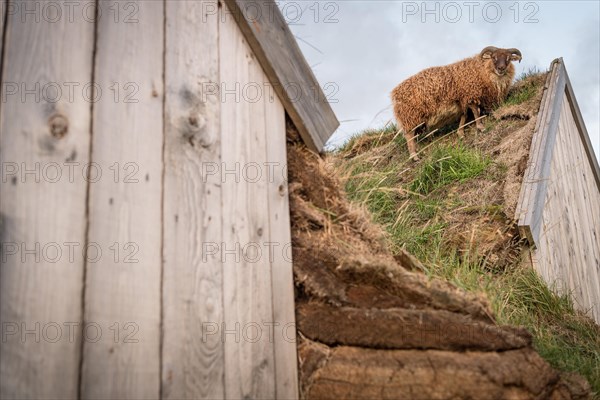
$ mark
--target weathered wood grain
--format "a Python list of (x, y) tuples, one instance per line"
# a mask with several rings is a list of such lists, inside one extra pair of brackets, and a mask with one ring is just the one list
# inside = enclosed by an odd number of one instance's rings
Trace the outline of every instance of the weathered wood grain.
[[(103, 96), (94, 104), (92, 158), (102, 171), (102, 177), (90, 187), (88, 240), (102, 250), (102, 256), (95, 262), (87, 261), (84, 320), (99, 325), (104, 335), (96, 342), (84, 342), (81, 390), (81, 398), (155, 399), (159, 397), (160, 365), (161, 223), (163, 124), (163, 33), (164, 16), (163, 2), (148, 1), (124, 2), (98, 2), (103, 15), (111, 15), (109, 7), (130, 11), (128, 16), (137, 20), (98, 18), (95, 75), (95, 81)], [(138, 14), (131, 16), (132, 6), (140, 10)]]
[(596, 321), (600, 321), (600, 237), (597, 230), (600, 225), (600, 186), (598, 178), (598, 165), (562, 59), (553, 61), (547, 92), (543, 98), (530, 151), (530, 161), (525, 174), (517, 211), (519, 228), (533, 246), (534, 266), (547, 283), (563, 294), (570, 293), (578, 309), (589, 313)]
[(218, 14), (203, 12), (210, 3), (193, 1), (166, 2), (166, 64), (164, 216), (163, 331), (162, 399), (209, 399), (224, 398), (224, 352), (220, 329), (223, 320), (222, 269), (220, 248), (222, 239), (221, 196), (221, 163), (220, 99), (216, 87), (219, 77)]
[(547, 223), (544, 227), (545, 235), (549, 236), (552, 244), (549, 248), (552, 254), (552, 269), (546, 274), (550, 276), (549, 283), (564, 294), (571, 291), (574, 296), (574, 300), (580, 298), (581, 290), (578, 279), (573, 279), (577, 272), (571, 273), (565, 267), (573, 261), (578, 263), (573, 244), (574, 236), (571, 230), (573, 226), (573, 210), (564, 202), (572, 191), (571, 172), (570, 154), (564, 155), (569, 152), (572, 144), (568, 143), (564, 122), (566, 117), (564, 113), (565, 104), (563, 104), (560, 111), (559, 127), (557, 133), (556, 143), (552, 157), (551, 173), (549, 179), (553, 187), (552, 197), (548, 192), (543, 207)]
[(547, 103), (543, 104), (539, 116), (543, 121), (533, 136), (529, 164), (524, 176), (524, 183), (531, 186), (529, 196), (523, 199), (528, 202), (516, 206), (520, 210), (524, 210), (524, 214), (517, 224), (533, 246), (539, 241), (539, 235), (541, 227), (541, 213), (545, 196), (552, 153), (555, 141), (559, 115), (562, 102), (565, 84), (565, 73), (562, 60), (553, 62), (552, 78), (548, 89), (549, 93)]
[(559, 127), (556, 136), (557, 142), (553, 150), (551, 169), (551, 174), (548, 181), (554, 188), (553, 197), (547, 195), (543, 207), (543, 212), (547, 217), (548, 224), (546, 234), (552, 238), (552, 245), (551, 249), (553, 262), (550, 275), (558, 279), (554, 285), (564, 293), (568, 292), (570, 288), (576, 288), (577, 280), (573, 280), (574, 275), (565, 270), (566, 264), (571, 262), (575, 256), (573, 248), (573, 235), (570, 231), (573, 226), (572, 211), (564, 201), (572, 190), (571, 172), (570, 154), (565, 155), (573, 144), (567, 142), (564, 124), (566, 117), (564, 113), (565, 105), (562, 103), (559, 120)]
[[(276, 398), (297, 398), (297, 376), (289, 216), (286, 173), (285, 109), (235, 21), (218, 24), (224, 7), (216, 14), (200, 2), (121, 2), (98, 2), (103, 16), (95, 22), (33, 23), (26, 27), (11, 22), (3, 45), (4, 81), (26, 83), (29, 90), (38, 83), (76, 82), (75, 100), (51, 102), (29, 97), (23, 102), (19, 91), (0, 108), (1, 160), (30, 170), (40, 163), (42, 178), (31, 184), (32, 173), (1, 183), (1, 241), (33, 247), (38, 243), (75, 244), (74, 257), (55, 262), (21, 262), (21, 253), (1, 264), (1, 321), (32, 331), (23, 344), (19, 330), (2, 344), (2, 398)], [(44, 164), (75, 163), (75, 182), (69, 180), (69, 168), (62, 168), (64, 180), (58, 183), (46, 181)], [(58, 326), (63, 332), (59, 341), (49, 344), (45, 336)], [(237, 91), (234, 95), (213, 90), (215, 84)], [(79, 329), (85, 324), (83, 339)]]
[[(225, 97), (221, 107), (221, 122), (223, 171), (231, 171), (222, 180), (223, 210), (223, 241), (222, 245), (223, 269), (224, 324), (222, 330), (225, 354), (225, 398), (273, 398), (275, 394), (275, 376), (271, 326), (273, 319), (271, 283), (271, 266), (264, 252), (264, 243), (270, 240), (267, 182), (264, 167), (266, 160), (266, 133), (264, 103), (264, 96), (254, 103), (244, 89), (257, 84), (261, 86), (267, 80), (236, 24), (231, 20), (220, 25), (220, 58), (227, 61), (220, 64), (221, 81), (231, 85), (238, 85), (241, 91), (238, 98), (231, 96)], [(256, 165), (261, 178), (256, 179)], [(257, 258), (256, 245), (262, 253)]]
[(228, 20), (235, 20), (262, 67), (307, 146), (313, 150), (320, 152), (326, 142), (339, 125), (326, 97), (292, 34), (275, 1), (271, 0), (250, 1), (246, 0), (224, 0), (231, 12), (225, 15)]
[(599, 320), (600, 290), (600, 242), (596, 233), (597, 228), (600, 224), (600, 193), (593, 177), (593, 172), (586, 153), (585, 144), (581, 139), (567, 94), (563, 94), (564, 98), (561, 108), (556, 142), (553, 153), (546, 198), (543, 207), (543, 221), (539, 245), (535, 252), (539, 262), (535, 267), (547, 283), (563, 294), (570, 294), (577, 308), (584, 312), (589, 312), (594, 319)]
[(564, 68), (561, 62), (556, 63), (556, 80), (553, 85), (549, 88), (550, 94), (547, 106), (547, 111), (544, 115), (544, 121), (540, 129), (541, 136), (539, 142), (539, 148), (537, 149), (533, 175), (534, 184), (528, 208), (528, 220), (527, 224), (530, 228), (534, 243), (539, 239), (539, 235), (541, 224), (541, 216), (543, 208), (543, 204), (546, 193), (546, 188), (549, 178), (549, 173), (556, 136), (561, 105), (563, 97), (564, 87)]
[[(565, 268), (566, 273), (573, 275), (576, 285), (573, 289), (579, 293), (579, 303), (582, 309), (586, 310), (592, 307), (592, 315), (599, 320), (600, 314), (600, 257), (600, 240), (597, 235), (597, 231), (600, 224), (600, 191), (593, 177), (593, 169), (586, 153), (586, 146), (581, 136), (569, 102), (568, 96), (565, 95), (564, 104), (561, 116), (562, 130), (561, 135), (565, 137), (563, 155), (559, 164), (560, 168), (567, 171), (568, 176), (565, 185), (569, 189), (563, 203), (567, 205), (566, 210), (570, 219), (569, 228), (569, 256), (574, 259), (569, 263), (570, 268)], [(572, 268), (575, 264), (579, 268)]]
[(271, 258), (273, 302), (273, 317), (276, 324), (274, 335), (276, 398), (287, 399), (298, 399), (298, 379), (295, 314), (291, 239), (288, 189), (287, 182), (287, 160), (285, 114), (283, 106), (277, 97), (267, 98), (265, 106), (267, 160), (273, 164), (272, 177), (270, 175), (268, 190), (269, 222), (272, 242), (277, 244)]
[(577, 231), (581, 228), (580, 225), (584, 216), (581, 212), (585, 206), (581, 204), (580, 198), (587, 195), (579, 184), (579, 175), (582, 171), (581, 159), (578, 144), (572, 140), (580, 141), (578, 137), (573, 138), (570, 125), (573, 121), (568, 104), (568, 100), (564, 97), (560, 115), (558, 137), (561, 141), (557, 142), (553, 163), (557, 166), (562, 177), (562, 198), (558, 199), (562, 206), (564, 233), (562, 237), (562, 245), (567, 249), (565, 253), (568, 257), (568, 262), (564, 263), (564, 267), (571, 267), (578, 264), (583, 268), (562, 268), (562, 274), (570, 276), (572, 296), (577, 304), (588, 303), (589, 293), (585, 276), (587, 252), (591, 250), (586, 244), (586, 235), (579, 235)]
[[(8, 0), (0, 0), (0, 76), (1, 74), (4, 56), (3, 52), (4, 36), (5, 19), (6, 15), (6, 9), (8, 4)], [(0, 77), (0, 83), (1, 81), (1, 75)]]
[[(549, 105), (551, 91), (549, 90), (556, 80), (557, 71), (555, 59), (551, 65), (550, 71), (547, 75), (544, 87), (544, 92), (541, 101), (532, 138), (532, 142), (530, 146), (530, 155), (527, 167), (524, 173), (523, 182), (520, 192), (519, 198), (515, 212), (515, 220), (520, 221), (527, 217), (527, 206), (529, 205), (534, 185), (533, 179), (534, 167), (533, 161), (539, 152), (541, 134), (539, 132)], [(530, 232), (522, 231), (521, 233), (523, 237), (528, 237), (532, 245), (534, 240), (530, 237)], [(525, 225), (523, 228), (527, 228)]]
[[(49, 399), (77, 397), (81, 342), (82, 298), (84, 262), (82, 251), (85, 240), (86, 218), (86, 183), (81, 172), (89, 160), (91, 105), (82, 94), (82, 87), (91, 81), (94, 26), (81, 18), (70, 21), (62, 19), (53, 23), (32, 18), (22, 19), (13, 13), (8, 22), (4, 46), (3, 97), (0, 118), (0, 158), (4, 172), (0, 188), (0, 241), (2, 245), (0, 275), (0, 317), (3, 333), (14, 332), (6, 335), (0, 343), (0, 398)], [(70, 99), (64, 82), (73, 82), (73, 95)]]

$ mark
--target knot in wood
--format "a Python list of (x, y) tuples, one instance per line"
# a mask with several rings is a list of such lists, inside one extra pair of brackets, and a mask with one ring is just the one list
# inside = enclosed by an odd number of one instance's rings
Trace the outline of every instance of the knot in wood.
[(203, 129), (206, 125), (206, 120), (200, 111), (191, 111), (188, 115), (187, 121), (188, 127), (189, 130), (193, 132), (197, 132)]
[(55, 114), (50, 117), (49, 121), (50, 131), (51, 136), (58, 139), (62, 139), (68, 132), (68, 119), (64, 115), (60, 114)]

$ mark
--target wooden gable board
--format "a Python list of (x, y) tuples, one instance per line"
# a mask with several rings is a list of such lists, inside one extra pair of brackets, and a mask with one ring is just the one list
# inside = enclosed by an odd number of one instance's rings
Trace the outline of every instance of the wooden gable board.
[(338, 127), (339, 123), (310, 67), (304, 57), (284, 18), (273, 0), (248, 1), (244, 0), (224, 0), (270, 81), (305, 143), (312, 150), (320, 152), (331, 135)]

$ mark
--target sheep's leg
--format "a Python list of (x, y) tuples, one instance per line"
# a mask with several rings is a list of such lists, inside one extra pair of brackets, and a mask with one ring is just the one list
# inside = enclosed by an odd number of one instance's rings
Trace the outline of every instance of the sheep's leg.
[(472, 111), (475, 119), (476, 121), (476, 127), (477, 131), (482, 132), (484, 129), (484, 125), (480, 119), (480, 108), (476, 105), (470, 105), (469, 107)]
[(457, 132), (459, 137), (461, 138), (464, 137), (464, 126), (466, 122), (467, 112), (466, 110), (465, 110), (462, 115), (459, 123), (459, 127)]
[(410, 158), (415, 161), (418, 161), (419, 159), (417, 155), (417, 151), (416, 140), (414, 130), (410, 130), (412, 131), (408, 131), (404, 132), (404, 136), (406, 140), (408, 149), (409, 150)]

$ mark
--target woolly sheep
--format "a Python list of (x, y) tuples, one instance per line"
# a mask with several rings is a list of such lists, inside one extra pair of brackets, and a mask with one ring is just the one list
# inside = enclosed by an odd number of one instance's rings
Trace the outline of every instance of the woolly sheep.
[(391, 94), (395, 117), (406, 139), (411, 159), (418, 160), (415, 136), (417, 129), (435, 129), (456, 121), (460, 117), (458, 135), (463, 137), (468, 108), (473, 112), (478, 132), (484, 129), (480, 118), (480, 107), (490, 108), (499, 103), (505, 98), (515, 73), (512, 61), (521, 61), (522, 57), (521, 53), (517, 48), (504, 49), (488, 46), (477, 55), (445, 66), (428, 68), (407, 79), (394, 88)]

